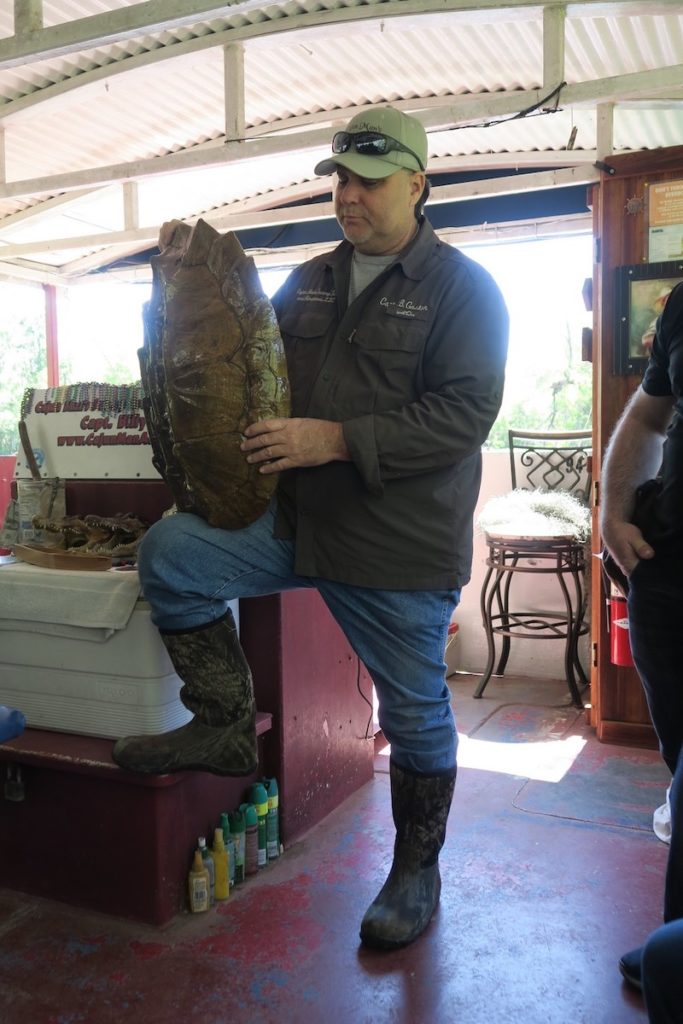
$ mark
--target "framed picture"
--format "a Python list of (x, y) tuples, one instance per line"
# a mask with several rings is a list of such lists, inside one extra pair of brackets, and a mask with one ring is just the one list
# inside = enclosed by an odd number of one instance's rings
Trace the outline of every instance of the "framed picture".
[(615, 334), (615, 349), (614, 372), (621, 375), (642, 373), (646, 367), (654, 337), (655, 324), (666, 303), (668, 296), (676, 284), (683, 280), (683, 260), (625, 266), (616, 269), (617, 327)]

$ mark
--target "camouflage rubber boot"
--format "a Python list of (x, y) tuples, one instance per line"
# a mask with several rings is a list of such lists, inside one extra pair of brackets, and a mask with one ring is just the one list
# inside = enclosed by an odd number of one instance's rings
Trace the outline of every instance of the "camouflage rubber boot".
[(382, 949), (394, 949), (408, 944), (420, 935), (427, 926), (438, 904), (441, 887), (438, 856), (444, 842), (448, 815), (454, 790), (456, 770), (434, 775), (412, 774), (391, 761), (390, 768), (392, 806), (396, 835), (392, 868), (382, 889), (363, 917), (359, 936), (365, 945)]
[(162, 632), (161, 636), (176, 670), (184, 684), (180, 691), (180, 700), (196, 716), (186, 725), (164, 734), (129, 737), (116, 742), (111, 756), (120, 767), (144, 774), (163, 774), (191, 770), (205, 771), (220, 775), (239, 776), (252, 774), (258, 765), (255, 725), (255, 709), (251, 674), (239, 641), (232, 613), (228, 611), (224, 618), (207, 626), (186, 632)]

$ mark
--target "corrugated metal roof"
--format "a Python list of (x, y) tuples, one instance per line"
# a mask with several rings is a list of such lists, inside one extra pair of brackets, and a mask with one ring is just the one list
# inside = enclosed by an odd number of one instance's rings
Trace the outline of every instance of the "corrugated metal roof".
[[(430, 136), (430, 174), (524, 168), (580, 168), (588, 181), (596, 160), (618, 152), (666, 147), (683, 143), (683, 4), (671, 2), (581, 2), (513, 0), (397, 0), (216, 3), (186, 0), (182, 16), (170, 17), (163, 0), (43, 0), (43, 26), (14, 25), (9, 3), (0, 8), (0, 156), (4, 156), (4, 184), (0, 175), (0, 272), (66, 279), (153, 244), (162, 220), (221, 214), (221, 227), (259, 225), (274, 219), (262, 211), (329, 194), (330, 179), (315, 179), (313, 166), (328, 150), (332, 129), (365, 105), (393, 103), (421, 118)], [(613, 105), (612, 133), (598, 137), (600, 104)], [(560, 87), (539, 109), (515, 117)]]

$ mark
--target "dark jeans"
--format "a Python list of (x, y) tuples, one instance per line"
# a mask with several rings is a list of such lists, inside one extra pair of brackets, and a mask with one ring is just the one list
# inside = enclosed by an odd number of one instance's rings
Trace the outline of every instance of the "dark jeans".
[(677, 564), (665, 559), (642, 560), (631, 575), (628, 608), (630, 638), (634, 661), (644, 689), (663, 759), (671, 771), (673, 778), (670, 795), (672, 830), (665, 885), (664, 916), (665, 923), (683, 917), (683, 758), (680, 753), (683, 742), (683, 580)]
[(650, 1024), (681, 1024), (683, 1018), (683, 919), (664, 925), (655, 931), (646, 942), (643, 952), (642, 967), (644, 995)]

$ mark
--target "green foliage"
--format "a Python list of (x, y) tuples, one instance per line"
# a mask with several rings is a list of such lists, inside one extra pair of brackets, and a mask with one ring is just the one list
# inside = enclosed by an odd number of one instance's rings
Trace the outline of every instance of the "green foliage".
[[(130, 363), (121, 359), (114, 359), (109, 356), (104, 360), (103, 367), (103, 371), (100, 378), (108, 383), (118, 385), (128, 385), (132, 383), (132, 379), (139, 380), (140, 375), (138, 366), (133, 367), (134, 372), (132, 372)], [(134, 376), (136, 371), (137, 377)]]
[(24, 391), (30, 387), (47, 387), (47, 359), (42, 302), (35, 310), (20, 316), (6, 316), (0, 326), (0, 380), (2, 384), (0, 391), (0, 454), (12, 454), (18, 450), (18, 424)]
[(565, 343), (559, 354), (560, 358), (558, 364), (536, 374), (531, 367), (523, 392), (517, 386), (512, 394), (506, 393), (500, 413), (489, 435), (486, 447), (494, 449), (506, 449), (508, 445), (508, 429), (519, 429), (561, 431), (590, 429), (592, 420), (592, 364), (580, 361), (578, 354), (578, 343), (573, 343), (570, 331), (567, 324)]

